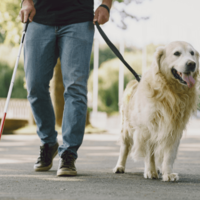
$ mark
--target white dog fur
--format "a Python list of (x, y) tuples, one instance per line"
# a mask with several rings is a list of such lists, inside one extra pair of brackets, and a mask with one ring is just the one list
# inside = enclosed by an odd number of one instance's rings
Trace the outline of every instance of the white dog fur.
[[(119, 159), (116, 166), (113, 170), (114, 173), (124, 173), (127, 156), (131, 151), (134, 160), (136, 161), (143, 157), (145, 166), (144, 174), (144, 178), (156, 179), (159, 178), (158, 171), (162, 172), (162, 181), (176, 181), (180, 178), (177, 173), (173, 173), (173, 167), (182, 134), (191, 115), (197, 108), (198, 92), (197, 94), (199, 67), (199, 53), (189, 44), (185, 42), (178, 42), (173, 42), (166, 46), (157, 48), (154, 61), (148, 71), (143, 75), (140, 83), (134, 80), (128, 84), (124, 93), (121, 110), (122, 120), (121, 143)], [(182, 82), (177, 78), (178, 76), (182, 78)]]

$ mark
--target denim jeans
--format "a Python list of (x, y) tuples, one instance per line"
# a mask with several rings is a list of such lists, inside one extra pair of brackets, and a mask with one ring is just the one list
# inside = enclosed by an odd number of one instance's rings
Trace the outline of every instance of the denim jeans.
[(60, 157), (65, 150), (71, 152), (77, 159), (77, 151), (81, 144), (83, 139), (87, 109), (87, 82), (89, 74), (89, 65), (91, 53), (94, 31), (94, 27), (92, 22), (87, 22), (74, 24), (63, 26), (50, 26), (31, 22), (28, 27), (24, 44), (24, 63), (28, 95), (28, 99), (31, 105), (32, 110), (37, 127), (37, 133), (41, 140), (42, 144), (48, 143), (51, 146), (57, 142), (57, 133), (55, 129), (55, 116), (50, 96), (49, 88), (49, 84), (52, 77), (54, 68), (57, 62), (58, 57), (60, 57), (62, 74), (64, 87), (64, 98), (65, 102), (63, 115), (62, 130), (63, 144), (59, 146), (58, 152)]

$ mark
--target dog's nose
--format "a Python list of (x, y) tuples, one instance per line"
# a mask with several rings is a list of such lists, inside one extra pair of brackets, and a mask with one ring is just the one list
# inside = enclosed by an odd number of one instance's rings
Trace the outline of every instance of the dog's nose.
[(192, 61), (188, 61), (186, 64), (186, 71), (190, 72), (194, 72), (196, 67), (196, 63)]

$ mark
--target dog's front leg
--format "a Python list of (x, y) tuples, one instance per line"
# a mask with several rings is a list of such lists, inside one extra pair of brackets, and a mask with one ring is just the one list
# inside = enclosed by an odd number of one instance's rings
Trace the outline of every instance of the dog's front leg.
[(162, 165), (162, 177), (163, 181), (175, 181), (179, 180), (179, 178), (178, 173), (174, 173), (172, 172), (173, 168), (173, 165), (176, 157), (177, 151), (179, 145), (179, 141), (178, 140), (175, 144), (171, 145), (170, 146), (164, 153), (164, 157)]
[(128, 139), (124, 139), (121, 143), (120, 151), (118, 161), (115, 168), (113, 170), (114, 173), (124, 173), (125, 171), (125, 166), (127, 158), (130, 148), (130, 143), (126, 140)]
[(154, 153), (151, 150), (151, 148), (148, 148), (146, 153), (145, 160), (144, 158), (145, 165), (144, 178), (157, 179), (159, 178), (156, 168), (155, 163)]

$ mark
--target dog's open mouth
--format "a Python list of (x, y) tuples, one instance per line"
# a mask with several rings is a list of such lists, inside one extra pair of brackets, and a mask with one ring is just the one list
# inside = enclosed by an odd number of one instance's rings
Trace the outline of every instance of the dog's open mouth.
[(189, 73), (182, 73), (177, 71), (176, 69), (172, 68), (171, 70), (174, 77), (179, 80), (182, 84), (188, 85), (189, 88), (192, 88), (194, 86), (195, 82), (195, 81), (191, 74)]

